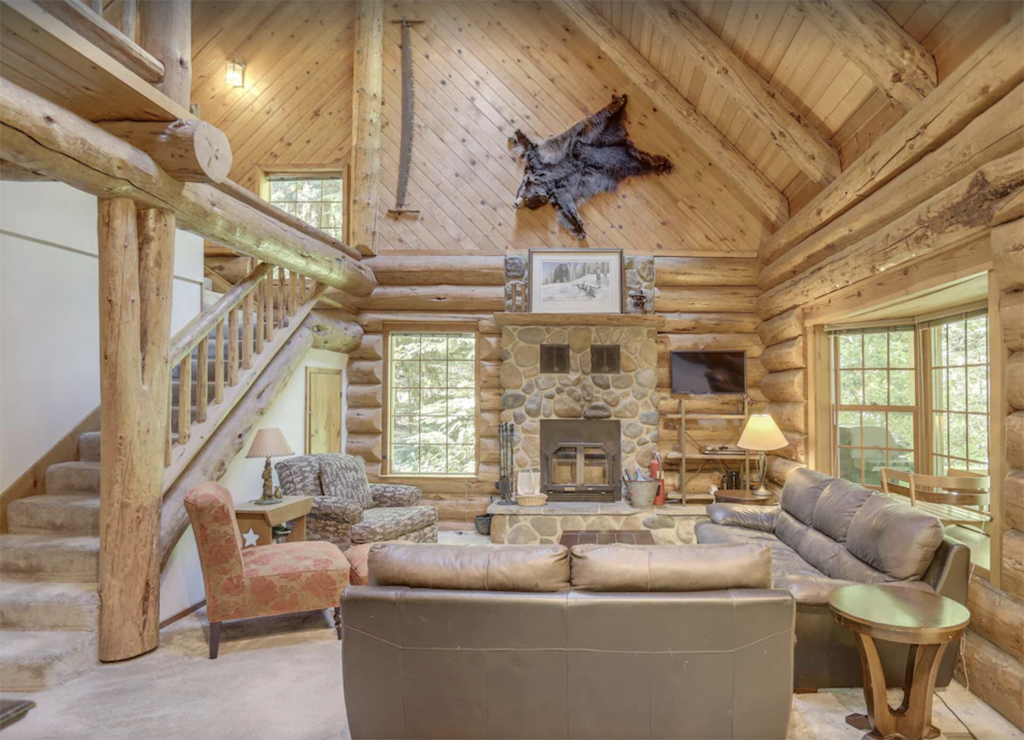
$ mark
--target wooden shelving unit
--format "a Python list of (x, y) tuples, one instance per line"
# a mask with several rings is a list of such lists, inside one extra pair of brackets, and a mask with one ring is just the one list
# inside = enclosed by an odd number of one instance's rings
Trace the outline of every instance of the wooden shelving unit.
[[(691, 460), (700, 461), (704, 463), (696, 473), (700, 473), (709, 462), (740, 462), (743, 466), (744, 485), (749, 485), (750, 475), (750, 453), (746, 451), (733, 452), (729, 451), (711, 452), (687, 452), (687, 420), (730, 420), (745, 423), (749, 417), (749, 407), (745, 394), (740, 401), (737, 413), (686, 413), (686, 399), (679, 399), (679, 414), (665, 414), (666, 417), (679, 419), (678, 434), (679, 451), (667, 453), (666, 460), (678, 461), (679, 469), (678, 479), (679, 493), (683, 503), (687, 503), (686, 483), (687, 479), (687, 463)], [(693, 503), (705, 500), (710, 501), (711, 496), (693, 496)]]

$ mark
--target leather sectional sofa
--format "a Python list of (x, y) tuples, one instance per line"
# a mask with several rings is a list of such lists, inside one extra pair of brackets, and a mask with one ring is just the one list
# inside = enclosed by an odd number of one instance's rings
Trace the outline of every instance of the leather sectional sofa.
[[(937, 519), (907, 505), (857, 485), (810, 470), (800, 470), (789, 476), (781, 496), (781, 506), (773, 507), (715, 504), (708, 507), (709, 520), (697, 524), (696, 536), (699, 543), (763, 545), (772, 551), (772, 586), (789, 590), (797, 603), (794, 688), (799, 689), (862, 687), (861, 663), (853, 634), (836, 623), (827, 604), (828, 593), (850, 583), (890, 584), (895, 588), (917, 588), (931, 590), (966, 605), (970, 553), (965, 545), (944, 536), (944, 529)], [(878, 642), (889, 686), (903, 686), (908, 646)], [(937, 686), (949, 685), (957, 650), (947, 650), (939, 672)]]
[(351, 586), (343, 593), (345, 699), (352, 738), (784, 738), (791, 706), (794, 600), (787, 590), (771, 590), (769, 550), (750, 546), (576, 546), (571, 553), (561, 545), (471, 547), (397, 544), (373, 546), (369, 556), (371, 586)]

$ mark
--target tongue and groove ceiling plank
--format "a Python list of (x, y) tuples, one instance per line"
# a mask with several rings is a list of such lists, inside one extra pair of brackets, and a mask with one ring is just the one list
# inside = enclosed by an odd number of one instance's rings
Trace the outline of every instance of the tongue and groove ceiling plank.
[[(734, 185), (716, 158), (704, 158), (669, 121), (663, 106), (643, 93), (583, 35), (573, 30), (556, 4), (540, 2), (388, 2), (386, 12), (379, 234), (381, 252), (494, 254), (536, 247), (575, 246), (576, 241), (556, 226), (552, 209), (515, 212), (511, 207), (523, 171), (507, 150), (506, 139), (516, 127), (539, 139), (562, 131), (608, 102), (611, 93), (630, 93), (629, 131), (640, 148), (669, 156), (678, 168), (671, 176), (629, 181), (615, 195), (599, 195), (582, 207), (592, 246), (613, 246), (640, 253), (752, 256), (773, 230), (768, 220)], [(347, 2), (246, 2), (215, 0), (194, 3), (194, 100), (202, 106), (202, 117), (227, 132), (236, 158), (231, 177), (256, 191), (261, 167), (308, 165), (344, 171), (350, 159), (355, 4)], [(834, 146), (846, 168), (904, 114), (843, 51), (787, 1), (686, 1), (683, 5), (799, 116), (820, 139)], [(822, 189), (712, 75), (634, 2), (604, 0), (586, 5), (601, 16), (787, 200), (792, 214)], [(1010, 2), (882, 0), (876, 5), (934, 57), (940, 82), (1009, 15)], [(395, 200), (400, 118), (399, 30), (388, 21), (405, 15), (427, 21), (412, 33), (417, 118), (409, 197), (423, 212), (420, 219), (393, 220), (382, 213)], [(224, 63), (233, 58), (246, 63), (246, 89), (232, 90), (224, 84)], [(116, 21), (122, 4), (117, 0), (104, 11)]]

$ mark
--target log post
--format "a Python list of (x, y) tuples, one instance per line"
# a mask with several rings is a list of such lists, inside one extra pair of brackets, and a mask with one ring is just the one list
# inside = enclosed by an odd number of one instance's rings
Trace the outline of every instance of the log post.
[(170, 383), (169, 354), (175, 219), (168, 210), (149, 209), (137, 214), (135, 203), (126, 197), (99, 201), (99, 225), (101, 396), (103, 431), (101, 439), (101, 495), (99, 579), (99, 658), (103, 661), (124, 660), (156, 648), (159, 626), (159, 527), (165, 439), (169, 413)]
[(353, 246), (366, 256), (376, 254), (376, 225), (381, 164), (380, 148), (383, 95), (383, 0), (360, 0), (357, 13), (357, 38), (354, 59), (353, 82), (353, 131), (351, 232), (350, 237)]
[(191, 0), (150, 0), (144, 4), (139, 22), (141, 46), (164, 64), (164, 80), (155, 86), (185, 109), (189, 109), (192, 78), (191, 7)]

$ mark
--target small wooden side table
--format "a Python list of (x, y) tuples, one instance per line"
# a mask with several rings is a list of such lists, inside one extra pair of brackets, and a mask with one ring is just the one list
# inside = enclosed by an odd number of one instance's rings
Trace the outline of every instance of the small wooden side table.
[[(293, 520), (296, 524), (286, 541), (291, 542), (305, 541), (306, 537), (306, 515), (312, 510), (313, 496), (283, 496), (279, 503), (262, 505), (251, 502), (236, 505), (235, 510), (237, 522), (245, 540), (245, 546), (258, 546), (273, 544), (272, 528)], [(255, 534), (255, 542), (247, 541), (252, 539)]]
[[(961, 604), (937, 594), (911, 588), (868, 585), (855, 585), (838, 589), (829, 595), (828, 602), (837, 622), (855, 633), (861, 658), (867, 714), (851, 714), (846, 719), (847, 723), (860, 730), (870, 730), (864, 737), (879, 740), (897, 735), (910, 740), (937, 738), (941, 731), (931, 724), (933, 696), (937, 672), (946, 647), (960, 637), (970, 621), (970, 612)], [(904, 699), (896, 710), (888, 706), (884, 673), (874, 639), (910, 644), (904, 686)]]
[(740, 489), (722, 489), (714, 492), (714, 499), (716, 503), (724, 503), (767, 506), (776, 504), (776, 498), (774, 494), (769, 496), (755, 496), (752, 491)]

